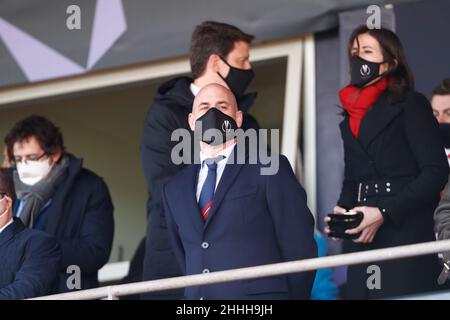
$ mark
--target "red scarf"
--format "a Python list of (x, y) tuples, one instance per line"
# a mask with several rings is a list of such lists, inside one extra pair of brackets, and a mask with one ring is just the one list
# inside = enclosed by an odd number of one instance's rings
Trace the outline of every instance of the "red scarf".
[(346, 111), (349, 113), (350, 119), (350, 128), (353, 134), (357, 139), (361, 122), (367, 112), (377, 100), (381, 93), (387, 88), (388, 78), (384, 77), (372, 85), (366, 87), (360, 88), (350, 85), (346, 86), (339, 92), (339, 96), (341, 103)]

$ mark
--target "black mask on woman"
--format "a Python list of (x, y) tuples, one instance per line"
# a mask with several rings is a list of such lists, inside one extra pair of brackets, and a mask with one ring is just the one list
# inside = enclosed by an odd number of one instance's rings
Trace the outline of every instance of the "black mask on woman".
[(219, 57), (224, 61), (224, 63), (228, 65), (230, 69), (228, 75), (224, 78), (219, 72), (218, 74), (225, 82), (230, 89), (232, 91), (236, 98), (241, 98), (244, 94), (245, 91), (248, 87), (254, 77), (254, 73), (253, 69), (241, 69), (231, 66), (223, 57)]
[[(202, 126), (201, 136), (201, 140), (206, 143), (215, 146), (222, 144), (231, 139), (235, 136), (234, 132), (237, 128), (237, 124), (233, 118), (227, 115), (216, 108), (212, 107), (203, 115), (197, 119), (196, 124), (196, 131), (197, 129), (197, 123), (200, 122)], [(213, 135), (209, 134), (206, 138), (205, 134), (208, 129), (216, 129), (222, 135), (222, 139), (216, 139)]]
[(384, 62), (379, 63), (366, 60), (358, 56), (352, 56), (350, 60), (351, 84), (357, 87), (361, 88), (368, 83), (380, 76), (385, 74), (380, 74), (379, 69), (380, 71), (380, 65), (384, 63)]
[(450, 124), (448, 123), (442, 123), (438, 125), (440, 126), (439, 127), (443, 143), (445, 147), (446, 148), (450, 148)]

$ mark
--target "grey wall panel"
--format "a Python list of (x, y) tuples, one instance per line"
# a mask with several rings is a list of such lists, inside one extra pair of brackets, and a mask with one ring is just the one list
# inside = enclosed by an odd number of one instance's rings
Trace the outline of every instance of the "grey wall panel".
[[(245, 31), (256, 35), (256, 41), (261, 42), (303, 35), (309, 32), (317, 32), (336, 27), (338, 23), (337, 13), (343, 10), (364, 7), (370, 4), (386, 2), (381, 0), (352, 0), (328, 1), (306, 0), (302, 1), (282, 0), (231, 0), (227, 1), (195, 0), (190, 1), (170, 0), (161, 1), (151, 0), (38, 0), (16, 0), (0, 2), (0, 17), (15, 27), (55, 50), (84, 69), (60, 74), (51, 73), (48, 78), (51, 78), (132, 64), (136, 64), (184, 55), (188, 53), (191, 34), (195, 26), (205, 20), (216, 20), (236, 25)], [(97, 12), (96, 8), (99, 3), (103, 3), (101, 12), (111, 13), (103, 24), (105, 36), (118, 25), (120, 19), (117, 18), (117, 3), (125, 14), (126, 26), (124, 32), (118, 36), (92, 68), (86, 68), (86, 60), (92, 47), (91, 43)], [(67, 18), (66, 9), (69, 4), (77, 4), (81, 9), (81, 30), (68, 30), (65, 23)], [(13, 84), (19, 82), (16, 76), (9, 79), (1, 79), (0, 83)], [(0, 58), (0, 64), (12, 63), (9, 60)], [(42, 63), (37, 56), (33, 58), (37, 64)], [(0, 23), (0, 39), (2, 30)]]
[(416, 83), (416, 89), (430, 97), (433, 88), (443, 79), (450, 77), (450, 1), (446, 0), (429, 0), (425, 1), (395, 5), (395, 12), (397, 23), (397, 33), (403, 44), (407, 58), (415, 77)]

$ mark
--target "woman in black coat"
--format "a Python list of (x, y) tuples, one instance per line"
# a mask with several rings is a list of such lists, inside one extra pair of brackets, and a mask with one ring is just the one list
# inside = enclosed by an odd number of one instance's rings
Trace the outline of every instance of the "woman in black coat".
[[(422, 94), (413, 91), (414, 83), (412, 75), (408, 67), (400, 41), (392, 31), (385, 29), (369, 30), (363, 25), (354, 31), (349, 42), (349, 54), (351, 74), (351, 84), (340, 91), (339, 96), (344, 109), (344, 120), (339, 124), (344, 146), (345, 175), (340, 197), (334, 212), (360, 211), (365, 214), (360, 226), (345, 232), (358, 235), (356, 239), (344, 241), (344, 252), (355, 252), (431, 241), (435, 240), (433, 229), (433, 212), (439, 201), (439, 194), (447, 182), (449, 169), (437, 125), (428, 101)], [(434, 290), (439, 270), (436, 254), (353, 266), (348, 267), (345, 297), (349, 299), (365, 299), (393, 297)], [(367, 268), (371, 265), (378, 265), (380, 272), (380, 288), (368, 289), (368, 281), (373, 271)]]

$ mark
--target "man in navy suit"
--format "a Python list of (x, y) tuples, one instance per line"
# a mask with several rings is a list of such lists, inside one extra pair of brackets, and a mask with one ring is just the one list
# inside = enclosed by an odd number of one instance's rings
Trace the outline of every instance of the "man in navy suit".
[(56, 241), (48, 235), (40, 231), (26, 228), (19, 218), (13, 218), (12, 210), (14, 199), (14, 188), (12, 180), (7, 170), (3, 168), (0, 171), (0, 300), (12, 300), (29, 298), (46, 295), (54, 293), (58, 283), (58, 277), (60, 268), (61, 252), (60, 248)]
[[(200, 164), (191, 164), (173, 177), (163, 188), (163, 200), (165, 213), (174, 251), (182, 269), (186, 275), (212, 272), (296, 260), (314, 258), (317, 254), (316, 245), (313, 238), (314, 220), (307, 206), (305, 191), (298, 182), (285, 156), (279, 156), (279, 171), (272, 175), (261, 175), (262, 163), (250, 164), (247, 157), (245, 163), (236, 162), (236, 150), (237, 137), (226, 134), (231, 129), (241, 128), (242, 120), (242, 112), (238, 110), (236, 101), (232, 93), (225, 87), (215, 84), (210, 84), (201, 89), (194, 101), (192, 112), (188, 118), (191, 129), (195, 131), (202, 125), (203, 130), (212, 129), (224, 129), (221, 144), (217, 143), (218, 139), (210, 139), (201, 133), (200, 152)], [(309, 299), (315, 272), (308, 272), (248, 280), (229, 282), (199, 287), (186, 288), (185, 295), (187, 299)]]

